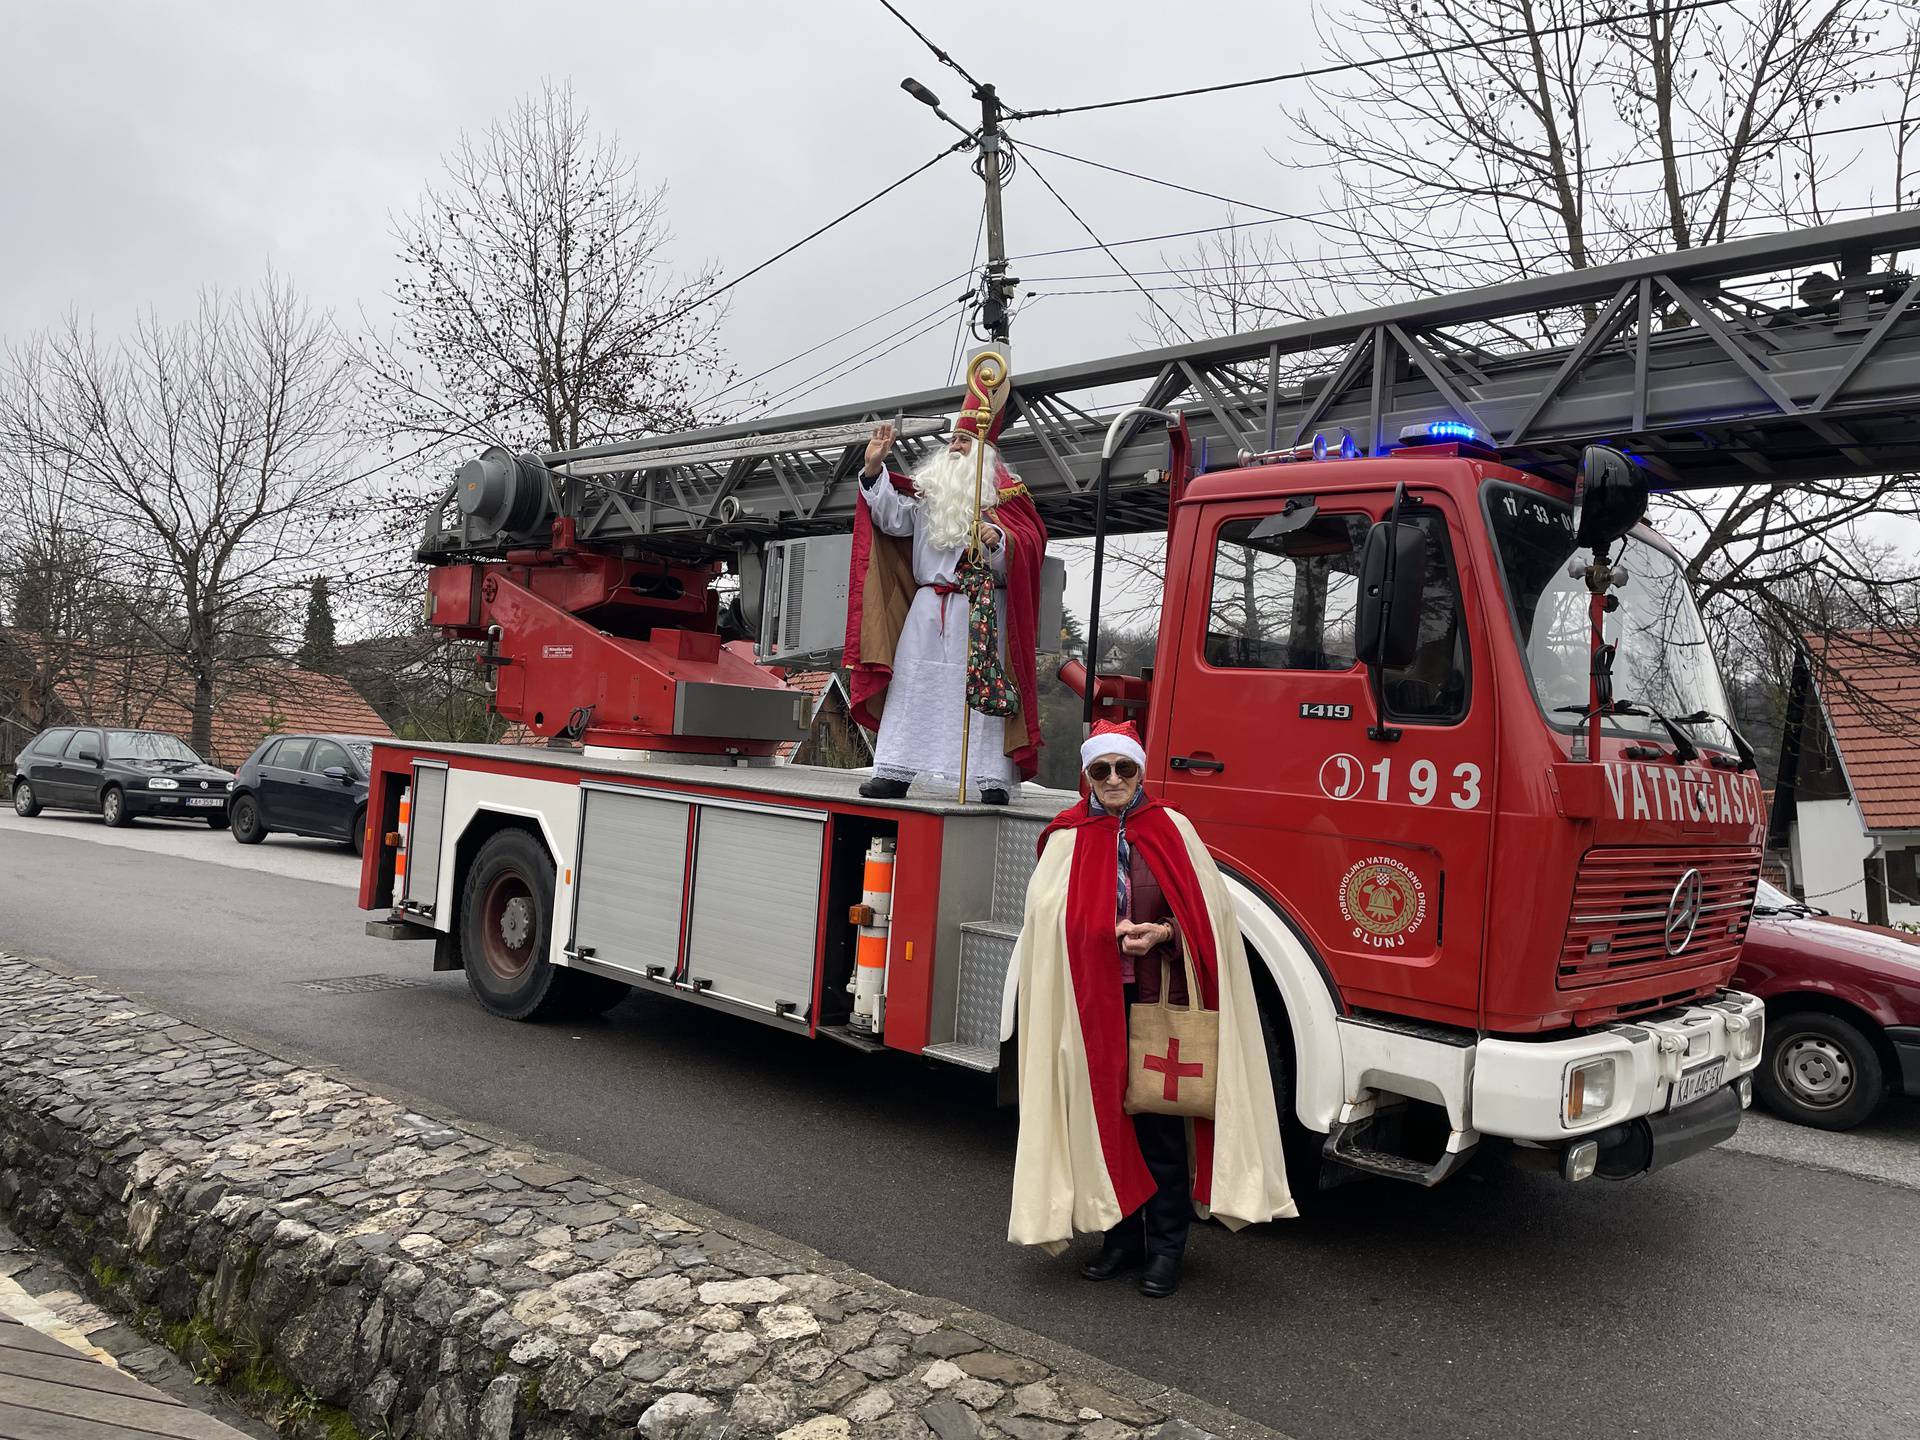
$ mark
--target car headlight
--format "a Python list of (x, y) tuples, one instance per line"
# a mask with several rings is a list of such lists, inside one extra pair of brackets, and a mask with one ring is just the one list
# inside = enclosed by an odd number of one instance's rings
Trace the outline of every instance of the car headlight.
[(225, 783), (225, 790), (231, 792), (235, 787), (235, 781), (230, 780)]
[(176, 790), (180, 787), (177, 780), (164, 777), (154, 777), (147, 781), (148, 788), (155, 790)]
[(1616, 1063), (1613, 1056), (1570, 1063), (1565, 1072), (1562, 1112), (1563, 1123), (1573, 1125), (1602, 1114), (1611, 1106), (1615, 1091)]

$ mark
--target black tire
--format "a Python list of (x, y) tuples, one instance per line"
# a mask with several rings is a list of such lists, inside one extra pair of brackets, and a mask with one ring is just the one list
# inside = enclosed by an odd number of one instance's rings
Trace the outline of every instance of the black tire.
[(350, 833), (347, 843), (353, 854), (357, 857), (363, 856), (366, 841), (367, 813), (364, 806), (356, 811), (352, 819)]
[(42, 812), (42, 806), (34, 794), (30, 782), (23, 778), (16, 781), (13, 792), (13, 804), (17, 814), (23, 818), (34, 818)]
[(1283, 1154), (1289, 1188), (1299, 1214), (1305, 1219), (1319, 1213), (1322, 1204), (1319, 1182), (1326, 1136), (1308, 1129), (1298, 1118), (1290, 1047), (1280, 1043), (1278, 1026), (1285, 1023), (1284, 1014), (1270, 1012), (1270, 1003), (1262, 996), (1258, 1009), (1280, 1124)]
[(257, 800), (251, 794), (242, 794), (235, 797), (229, 807), (228, 818), (231, 834), (238, 843), (249, 845), (261, 843), (269, 832), (261, 820)]
[(1834, 1132), (1852, 1129), (1871, 1117), (1885, 1095), (1884, 1067), (1874, 1041), (1856, 1025), (1837, 1016), (1819, 1011), (1791, 1011), (1768, 1016), (1762, 1063), (1754, 1073), (1757, 1094), (1765, 1107), (1785, 1120)]
[(500, 830), (485, 842), (466, 875), (461, 908), (461, 948), (469, 987), (480, 1004), (491, 1013), (512, 1020), (534, 1020), (558, 1012), (567, 996), (566, 974), (545, 960), (555, 893), (554, 865), (543, 844), (521, 829)]
[(124, 793), (118, 785), (108, 785), (103, 791), (101, 797), (101, 813), (105, 824), (112, 828), (122, 828), (132, 824), (133, 817), (127, 807)]

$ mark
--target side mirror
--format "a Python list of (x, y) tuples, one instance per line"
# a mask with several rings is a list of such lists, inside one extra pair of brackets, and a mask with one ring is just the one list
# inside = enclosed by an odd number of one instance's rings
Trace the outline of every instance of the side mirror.
[(1399, 668), (1412, 662), (1417, 649), (1426, 564), (1426, 543), (1422, 531), (1416, 525), (1382, 520), (1370, 527), (1360, 555), (1360, 585), (1356, 630), (1356, 651), (1361, 662), (1380, 668)]
[(353, 777), (346, 768), (338, 766), (329, 766), (324, 769), (322, 773), (327, 778), (341, 784), (351, 783)]
[(1646, 514), (1649, 496), (1649, 479), (1645, 472), (1621, 452), (1602, 446), (1585, 447), (1574, 497), (1575, 544), (1577, 548), (1599, 550), (1626, 535)]

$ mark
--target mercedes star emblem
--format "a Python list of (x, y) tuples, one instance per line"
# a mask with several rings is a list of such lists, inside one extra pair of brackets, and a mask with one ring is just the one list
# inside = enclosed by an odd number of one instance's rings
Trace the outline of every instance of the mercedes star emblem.
[(1703, 896), (1703, 879), (1698, 869), (1688, 869), (1673, 889), (1665, 919), (1665, 947), (1668, 954), (1677, 956), (1691, 940), (1700, 918)]

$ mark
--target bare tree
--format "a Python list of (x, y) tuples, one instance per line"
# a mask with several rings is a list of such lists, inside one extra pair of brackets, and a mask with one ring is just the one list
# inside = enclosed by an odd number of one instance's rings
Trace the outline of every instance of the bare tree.
[[(1920, 114), (1920, 32), (1908, 7), (1889, 46), (1886, 10), (1858, 0), (1752, 0), (1704, 11), (1679, 0), (1637, 0), (1599, 22), (1584, 0), (1364, 0), (1331, 24), (1328, 50), (1356, 60), (1375, 59), (1289, 115), (1298, 142), (1285, 164), (1295, 176), (1319, 176), (1325, 215), (1312, 250), (1267, 241), (1232, 256), (1219, 243), (1190, 257), (1186, 314), (1217, 333), (1217, 320), (1264, 313), (1268, 324), (1567, 271), (1834, 217), (1824, 192), (1867, 152), (1892, 175), (1891, 204), (1913, 187), (1907, 146)], [(1868, 612), (1920, 573), (1920, 561), (1875, 542), (1868, 520), (1920, 516), (1915, 477), (1891, 474), (1785, 488), (1766, 484), (1658, 499), (1657, 523), (1681, 546), (1716, 634), (1770, 626), (1778, 643), (1791, 643), (1816, 618), (1791, 596), (1845, 590)], [(1885, 131), (1821, 133), (1821, 121), (1844, 98), (1881, 81), (1897, 92)], [(1467, 336), (1497, 349), (1562, 344), (1595, 318), (1589, 309), (1539, 315), (1528, 333)], [(1759, 298), (1794, 306), (1801, 277), (1787, 275)], [(1295, 372), (1325, 369), (1324, 355), (1294, 359)]]
[(368, 336), (361, 348), (384, 437), (409, 443), (488, 440), (518, 448), (559, 451), (615, 436), (690, 428), (707, 415), (704, 395), (730, 379), (716, 336), (725, 307), (700, 303), (717, 282), (711, 266), (680, 275), (667, 267), (666, 189), (646, 187), (615, 136), (596, 136), (568, 86), (548, 86), (446, 157), (444, 181), (427, 187), (417, 208), (395, 222), (402, 273), (396, 295), (398, 331), (389, 337)]
[(191, 742), (204, 753), (210, 747), (212, 706), (222, 668), (274, 651), (289, 599), (303, 591), (313, 559), (340, 546), (342, 516), (351, 509), (345, 427), (351, 370), (328, 319), (313, 312), (286, 283), (270, 276), (244, 300), (204, 294), (192, 319), (170, 327), (150, 313), (121, 342), (108, 342), (77, 318), (8, 349), (0, 373), (0, 445), (16, 453), (12, 462), (66, 477), (65, 498), (84, 519), (87, 540), (108, 563), (103, 578), (139, 606), (133, 615), (151, 657), (176, 661), (193, 686)]

